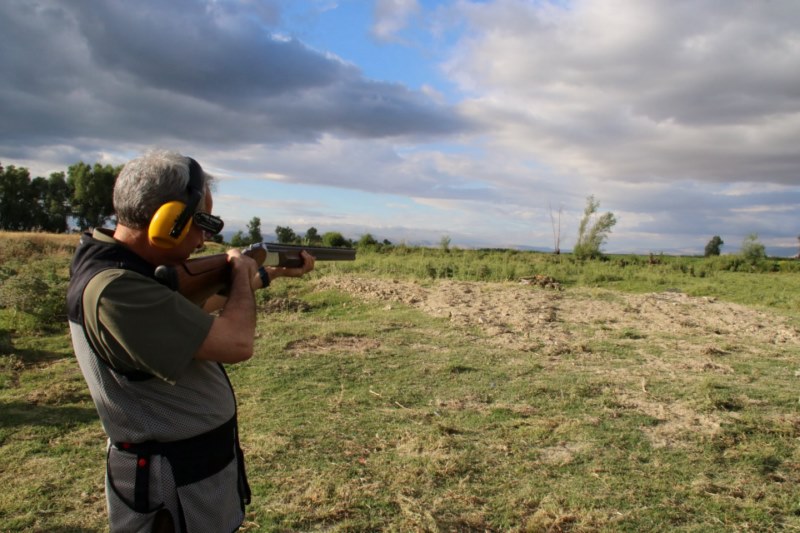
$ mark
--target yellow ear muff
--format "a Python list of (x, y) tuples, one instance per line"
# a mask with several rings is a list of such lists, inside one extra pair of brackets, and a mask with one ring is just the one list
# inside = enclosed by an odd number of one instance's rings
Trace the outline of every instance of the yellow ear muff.
[(185, 203), (178, 201), (171, 201), (161, 206), (154, 215), (151, 220), (148, 230), (149, 241), (155, 246), (166, 249), (175, 247), (183, 241), (191, 226), (191, 219), (189, 219), (178, 236), (174, 237), (170, 235), (176, 223), (176, 221), (183, 213), (186, 208)]

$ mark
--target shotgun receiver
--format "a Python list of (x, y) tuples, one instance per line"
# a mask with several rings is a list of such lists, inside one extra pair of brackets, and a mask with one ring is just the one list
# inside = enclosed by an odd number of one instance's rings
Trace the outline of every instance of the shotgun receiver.
[[(229, 284), (230, 270), (226, 253), (222, 253), (190, 259), (178, 266), (158, 266), (154, 273), (157, 280), (168, 287), (179, 292), (193, 302), (202, 303), (211, 296), (223, 292)], [(303, 249), (320, 261), (355, 261), (356, 250), (349, 248), (320, 247), (269, 243), (258, 243), (250, 246), (242, 251), (244, 255), (251, 257), (260, 265), (275, 267), (302, 267), (303, 260), (300, 254)]]

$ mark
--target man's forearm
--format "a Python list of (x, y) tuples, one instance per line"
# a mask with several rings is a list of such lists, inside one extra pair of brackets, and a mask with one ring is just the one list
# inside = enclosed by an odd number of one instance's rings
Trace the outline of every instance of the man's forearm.
[(249, 359), (253, 355), (256, 320), (256, 310), (254, 293), (251, 288), (251, 270), (240, 264), (240, 268), (233, 269), (230, 291), (226, 300), (219, 314), (214, 320), (210, 331), (195, 357), (199, 359), (211, 360), (223, 363), (236, 363)]
[(251, 346), (255, 332), (256, 320), (256, 311), (255, 298), (252, 287), (252, 277), (245, 268), (240, 271), (234, 271), (231, 288), (226, 301), (220, 312), (219, 317), (231, 321), (239, 334), (248, 338)]

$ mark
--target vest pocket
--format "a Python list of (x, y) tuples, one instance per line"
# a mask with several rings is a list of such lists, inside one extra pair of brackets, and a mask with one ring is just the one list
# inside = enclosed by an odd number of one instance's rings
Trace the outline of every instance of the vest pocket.
[(223, 469), (204, 479), (187, 485), (178, 486), (177, 491), (180, 504), (186, 523), (187, 531), (233, 531), (240, 527), (244, 519), (244, 513), (237, 487), (238, 475), (238, 468), (236, 460), (232, 460)]
[[(169, 466), (161, 456), (148, 457), (146, 464), (141, 464), (138, 455), (119, 450), (111, 445), (108, 450), (106, 480), (106, 495), (108, 508), (110, 531), (150, 531), (155, 518), (163, 519), (166, 512), (170, 517), (174, 516), (168, 509), (175, 509), (175, 496), (172, 502), (165, 501), (165, 496), (176, 495), (171, 473), (164, 475), (162, 469)], [(146, 471), (146, 476), (142, 476), (142, 471)]]

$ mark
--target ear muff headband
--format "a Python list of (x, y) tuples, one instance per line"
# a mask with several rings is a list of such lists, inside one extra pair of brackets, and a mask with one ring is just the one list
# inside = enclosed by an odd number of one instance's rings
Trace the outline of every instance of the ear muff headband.
[(161, 248), (173, 248), (182, 242), (191, 227), (192, 216), (197, 208), (202, 197), (203, 187), (201, 166), (192, 158), (187, 158), (190, 176), (187, 189), (188, 195), (188, 200), (186, 204), (179, 201), (168, 202), (160, 207), (153, 216), (148, 231), (149, 240), (154, 245)]

